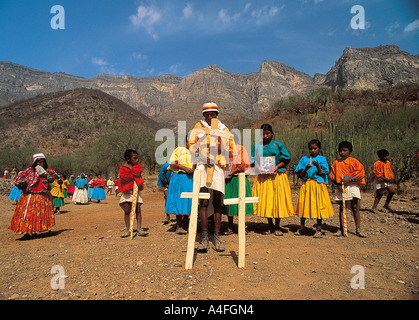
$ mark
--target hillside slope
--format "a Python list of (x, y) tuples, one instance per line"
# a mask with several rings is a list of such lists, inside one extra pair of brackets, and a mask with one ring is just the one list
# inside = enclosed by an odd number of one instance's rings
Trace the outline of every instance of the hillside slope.
[(157, 123), (118, 99), (99, 90), (87, 89), (76, 89), (72, 90), (45, 94), (0, 108), (0, 137), (3, 147), (16, 148), (27, 146), (32, 146), (53, 155), (68, 152), (87, 145), (99, 135), (123, 126), (137, 125), (154, 132), (158, 127)]

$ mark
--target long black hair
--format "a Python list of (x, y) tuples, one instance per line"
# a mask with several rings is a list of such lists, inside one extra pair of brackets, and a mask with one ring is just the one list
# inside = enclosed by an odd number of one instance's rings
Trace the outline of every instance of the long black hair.
[(339, 143), (338, 148), (339, 151), (344, 148), (346, 148), (351, 152), (353, 151), (353, 147), (351, 142), (347, 141), (343, 141)]
[(125, 151), (124, 155), (124, 159), (127, 161), (129, 161), (131, 158), (133, 154), (138, 154), (138, 152), (137, 151), (132, 149), (129, 149)]
[(322, 149), (321, 144), (321, 142), (320, 141), (316, 139), (311, 139), (313, 140), (310, 140), (308, 144), (308, 149), (310, 146), (310, 145), (314, 144), (318, 146), (319, 149)]
[(267, 123), (263, 124), (262, 124), (260, 129), (264, 131), (268, 131), (272, 132), (273, 135), (274, 133), (274, 132), (271, 125), (269, 124), (265, 124)]
[(37, 166), (39, 161), (42, 160), (46, 161), (45, 162), (45, 165), (42, 167), (46, 170), (48, 169), (48, 165), (46, 159), (47, 158), (38, 158), (40, 159), (36, 159), (31, 166), (35, 171), (36, 166)]

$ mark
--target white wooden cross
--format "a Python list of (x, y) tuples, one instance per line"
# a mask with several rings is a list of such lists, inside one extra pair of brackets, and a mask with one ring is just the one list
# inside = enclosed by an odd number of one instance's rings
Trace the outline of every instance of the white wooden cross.
[(195, 243), (197, 227), (198, 211), (199, 199), (210, 199), (210, 193), (200, 193), (201, 171), (195, 169), (193, 177), (193, 192), (181, 192), (181, 198), (192, 198), (191, 210), (190, 217), (188, 233), (188, 241), (187, 252), (186, 256), (185, 269), (192, 269)]
[[(213, 162), (210, 163), (214, 164), (216, 162), (211, 153), (211, 148), (218, 147), (218, 138), (221, 137), (221, 138), (229, 140), (229, 139), (233, 139), (233, 135), (230, 133), (228, 133), (218, 129), (218, 120), (217, 118), (213, 118), (212, 120), (211, 118), (211, 127), (210, 129), (206, 128), (197, 128), (193, 129), (194, 133), (193, 134), (205, 133), (206, 135), (210, 135), (210, 142), (208, 158)], [(209, 166), (211, 167), (207, 167), (207, 174), (206, 181), (207, 185), (212, 183), (214, 168), (213, 166)]]
[(231, 205), (238, 204), (238, 231), (239, 243), (238, 268), (244, 268), (245, 264), (245, 217), (246, 213), (245, 212), (245, 208), (247, 203), (259, 203), (259, 197), (246, 197), (246, 186), (245, 172), (239, 173), (239, 198), (224, 199), (224, 205)]

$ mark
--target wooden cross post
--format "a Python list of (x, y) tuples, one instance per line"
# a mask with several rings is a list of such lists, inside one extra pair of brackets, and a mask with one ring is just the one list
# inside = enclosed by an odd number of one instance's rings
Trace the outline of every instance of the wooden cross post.
[(343, 181), (343, 174), (342, 177), (342, 206), (343, 224), (343, 236), (347, 237), (347, 224), (346, 207), (345, 191), (345, 187)]
[(131, 241), (133, 238), (133, 233), (135, 216), (137, 203), (138, 193), (138, 188), (137, 184), (134, 179), (133, 193), (132, 196), (132, 205), (130, 215), (130, 235)]
[[(210, 160), (211, 158), (211, 147), (217, 146), (218, 141), (218, 137), (217, 136), (214, 138), (215, 133), (214, 130), (218, 130), (218, 119), (214, 118), (211, 120), (210, 143), (210, 153), (208, 156)], [(211, 166), (207, 168), (207, 173), (206, 182), (207, 184), (211, 184), (213, 178), (214, 166)], [(214, 161), (215, 162), (211, 164), (213, 164), (216, 162)]]
[(210, 199), (210, 193), (200, 193), (201, 174), (200, 170), (195, 170), (193, 177), (193, 192), (181, 192), (181, 198), (192, 198), (191, 210), (190, 217), (188, 233), (188, 241), (187, 252), (186, 256), (185, 269), (192, 269), (195, 243), (197, 227), (198, 211), (199, 199)]
[(230, 199), (224, 199), (224, 205), (231, 205), (238, 204), (238, 229), (239, 243), (238, 266), (240, 268), (244, 268), (245, 264), (245, 217), (246, 213), (245, 211), (247, 203), (259, 203), (258, 197), (246, 197), (246, 186), (245, 173), (239, 173), (239, 197)]

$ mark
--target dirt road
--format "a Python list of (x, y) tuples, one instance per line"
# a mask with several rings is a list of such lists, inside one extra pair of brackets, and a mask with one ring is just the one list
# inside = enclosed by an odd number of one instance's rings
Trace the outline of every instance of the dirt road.
[[(395, 197), (393, 202), (394, 214), (384, 210), (374, 213), (368, 211), (372, 203), (372, 194), (363, 194), (361, 217), (364, 231), (368, 237), (364, 239), (354, 235), (354, 223), (350, 214), (348, 220), (349, 238), (334, 237), (338, 225), (337, 208), (334, 204), (335, 216), (325, 222), (323, 239), (314, 239), (311, 235), (295, 236), (294, 232), (299, 224), (299, 219), (295, 217), (281, 220), (284, 233), (282, 237), (261, 234), (267, 229), (267, 220), (254, 216), (247, 216), (246, 222), (249, 232), (246, 239), (246, 266), (242, 270), (237, 267), (238, 234), (221, 237), (227, 250), (221, 254), (212, 249), (206, 254), (196, 253), (193, 270), (184, 270), (187, 236), (175, 234), (175, 221), (168, 225), (162, 225), (164, 206), (162, 193), (156, 186), (156, 176), (146, 177), (143, 211), (143, 225), (149, 229), (149, 237), (119, 238), (123, 227), (123, 214), (118, 205), (118, 198), (113, 195), (98, 203), (94, 201), (86, 205), (74, 205), (68, 198), (60, 216), (56, 216), (56, 225), (51, 232), (30, 240), (21, 240), (21, 236), (7, 229), (15, 208), (14, 202), (0, 195), (0, 298), (18, 300), (38, 299), (91, 300), (133, 299), (150, 300), (290, 300), (298, 299), (336, 300), (385, 300), (389, 299), (414, 300), (419, 299), (419, 203), (416, 197), (417, 187), (409, 194)], [(50, 282), (62, 274), (62, 288), (54, 290)], [(365, 289), (354, 289), (351, 280), (357, 285), (362, 283), (357, 280), (363, 272)], [(52, 266), (59, 266), (58, 273), (51, 274)], [(298, 189), (292, 191), (295, 203)], [(309, 221), (307, 226), (311, 228), (316, 221)], [(227, 224), (224, 216), (223, 227)]]

